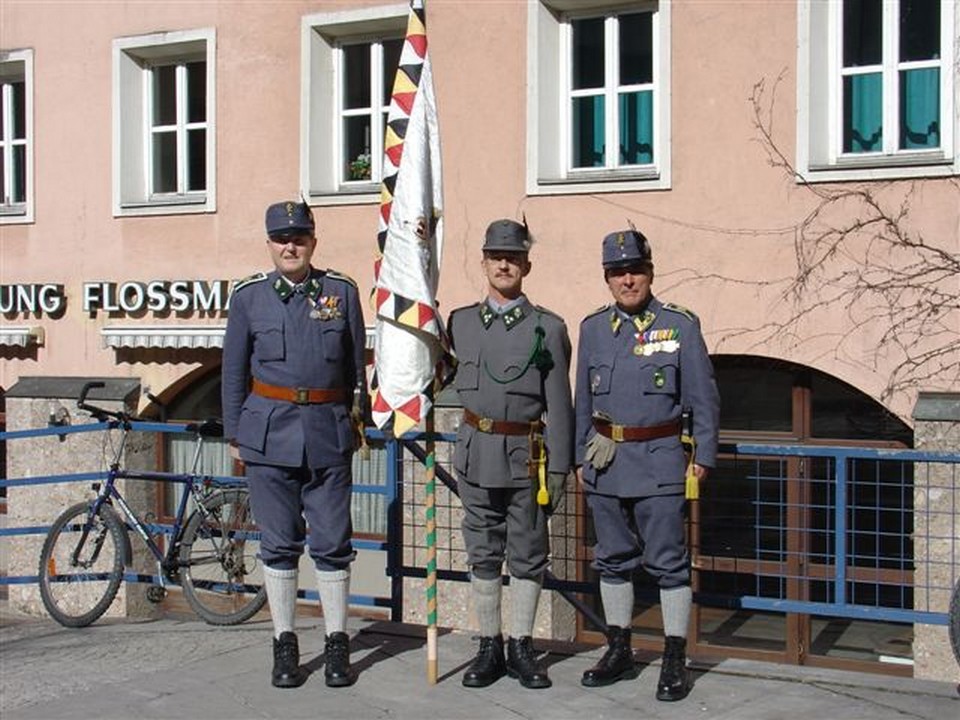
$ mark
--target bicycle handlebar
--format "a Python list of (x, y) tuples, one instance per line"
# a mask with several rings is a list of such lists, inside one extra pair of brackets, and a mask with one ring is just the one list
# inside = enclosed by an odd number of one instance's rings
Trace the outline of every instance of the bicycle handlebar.
[[(127, 423), (138, 420), (137, 417), (121, 410), (110, 410), (87, 403), (86, 398), (90, 391), (99, 388), (105, 387), (105, 383), (101, 381), (93, 381), (83, 384), (77, 403), (77, 408), (89, 413), (100, 422), (110, 419), (114, 419), (121, 423)], [(189, 423), (184, 427), (185, 431), (208, 437), (223, 437), (223, 424), (218, 418), (210, 418), (200, 422)], [(154, 397), (148, 393), (148, 397), (155, 401)], [(165, 411), (165, 407), (161, 404), (161, 408)], [(165, 418), (161, 418), (161, 422), (165, 422)]]
[(129, 415), (122, 411), (118, 411), (110, 410), (87, 403), (86, 398), (88, 394), (91, 390), (105, 387), (105, 383), (101, 381), (92, 381), (84, 384), (81, 390), (80, 395), (77, 401), (77, 407), (91, 414), (91, 416), (101, 422), (111, 418), (124, 422), (131, 420)]

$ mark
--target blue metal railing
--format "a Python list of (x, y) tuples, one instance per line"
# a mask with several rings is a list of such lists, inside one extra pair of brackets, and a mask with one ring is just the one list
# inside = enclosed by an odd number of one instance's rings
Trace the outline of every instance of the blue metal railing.
[[(714, 524), (720, 536), (733, 531), (734, 523), (753, 525), (753, 548), (695, 548), (695, 553), (729, 557), (751, 568), (756, 586), (725, 593), (699, 591), (697, 602), (732, 608), (903, 623), (947, 625), (947, 605), (929, 599), (950, 593), (960, 566), (960, 454), (856, 447), (739, 443), (722, 446), (722, 462), (736, 463), (738, 476), (754, 486), (741, 514), (728, 519), (717, 508), (724, 499), (724, 482), (711, 476), (702, 491), (699, 533)], [(382, 483), (354, 484), (354, 493), (381, 495), (387, 508), (385, 538), (356, 537), (355, 548), (383, 552), (390, 589), (386, 595), (351, 595), (350, 603), (389, 609), (392, 620), (402, 620), (404, 577), (423, 577), (424, 569), (404, 562), (404, 492), (414, 486), (423, 460), (426, 434), (415, 433), (394, 441), (371, 429), (367, 439), (381, 444), (386, 455), (386, 472)], [(0, 433), (1, 442), (106, 430), (106, 422), (87, 425), (45, 428)], [(95, 481), (106, 477), (105, 470), (2, 480), (0, 487)], [(577, 555), (578, 579), (548, 578), (547, 587), (563, 592), (573, 602), (575, 594), (596, 595), (595, 584), (583, 581), (587, 564), (582, 553)], [(437, 566), (440, 580), (466, 581), (462, 547), (455, 547), (450, 537), (450, 547), (437, 547), (451, 558), (447, 566)], [(162, 433), (185, 432), (186, 425), (135, 422), (133, 430)], [(47, 533), (48, 525), (0, 528), (0, 538)], [(914, 542), (937, 543), (943, 552), (936, 558), (914, 553)], [(36, 576), (0, 576), (0, 585), (36, 583)], [(929, 510), (929, 498), (946, 494), (953, 499), (947, 509)], [(932, 531), (929, 516), (920, 533), (915, 524), (922, 513), (941, 518), (941, 530)], [(456, 509), (455, 489), (440, 462), (437, 475), (449, 485), (452, 509)], [(808, 519), (802, 526), (790, 527), (785, 519), (792, 509)], [(137, 582), (158, 582), (158, 577), (133, 573), (126, 579)], [(439, 448), (454, 441), (451, 434), (433, 434)], [(701, 575), (726, 572), (718, 566), (698, 568)], [(215, 475), (214, 480), (225, 483), (243, 482), (242, 478)], [(894, 528), (883, 528), (887, 513), (897, 517)], [(790, 460), (808, 463), (801, 471), (790, 471)], [(583, 513), (583, 505), (569, 498), (566, 507)], [(805, 587), (802, 593), (790, 594), (790, 580)], [(790, 547), (789, 533), (804, 539), (799, 547)], [(762, 582), (765, 578), (777, 581), (772, 592)], [(915, 584), (921, 569), (929, 584)], [(317, 599), (316, 591), (301, 591), (302, 597)], [(764, 499), (765, 488), (773, 486), (772, 499)], [(587, 537), (577, 537), (576, 544), (585, 549)], [(154, 525), (156, 532), (169, 532), (169, 526)], [(813, 551), (806, 545), (814, 541), (824, 546)], [(766, 536), (775, 537), (776, 546), (767, 547)], [(872, 492), (876, 501), (856, 499)], [(802, 485), (801, 500), (790, 495)], [(824, 597), (811, 599), (811, 586)], [(893, 552), (881, 550), (887, 543), (896, 546)], [(775, 470), (760, 464), (774, 460)], [(884, 482), (884, 472), (897, 480)], [(769, 521), (771, 506), (777, 521)], [(815, 473), (811, 461), (820, 461)], [(803, 492), (819, 497), (804, 499)]]

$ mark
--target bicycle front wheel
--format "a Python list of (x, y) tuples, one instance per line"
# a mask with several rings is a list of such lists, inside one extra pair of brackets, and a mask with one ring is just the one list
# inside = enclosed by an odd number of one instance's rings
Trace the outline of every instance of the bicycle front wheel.
[(95, 516), (89, 517), (90, 502), (82, 502), (70, 507), (59, 516), (49, 531), (42, 548), (39, 566), (39, 587), (44, 606), (55, 620), (66, 627), (83, 627), (91, 624), (106, 612), (116, 595), (123, 578), (126, 529), (112, 509), (104, 504)]
[(203, 505), (192, 513), (185, 527), (180, 546), (181, 583), (186, 599), (196, 613), (211, 625), (234, 625), (244, 622), (258, 612), (266, 602), (266, 592), (263, 586), (250, 584), (258, 565), (256, 550), (257, 544), (252, 534), (256, 532), (256, 526), (249, 503), (249, 495), (246, 489), (230, 489), (213, 493), (203, 501)]

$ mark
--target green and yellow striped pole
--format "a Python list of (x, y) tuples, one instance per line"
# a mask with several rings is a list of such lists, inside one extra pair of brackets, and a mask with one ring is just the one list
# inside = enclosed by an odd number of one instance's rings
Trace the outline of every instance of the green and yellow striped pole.
[(425, 425), (427, 433), (425, 469), (425, 528), (427, 553), (426, 558), (426, 586), (427, 654), (427, 679), (429, 684), (433, 685), (437, 683), (438, 675), (437, 636), (437, 568), (436, 553), (435, 458), (435, 450), (433, 412), (432, 407), (428, 412)]
[(427, 568), (427, 682), (433, 685), (437, 685), (437, 498), (436, 445), (433, 439), (433, 408), (427, 411), (426, 425), (427, 434), (426, 485), (424, 489), (424, 503), (426, 507)]

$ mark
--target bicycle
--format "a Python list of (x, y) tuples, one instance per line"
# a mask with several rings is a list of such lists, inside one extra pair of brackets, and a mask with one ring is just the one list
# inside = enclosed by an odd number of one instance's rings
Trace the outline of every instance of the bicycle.
[[(222, 425), (213, 419), (184, 428), (197, 436), (190, 472), (182, 473), (130, 470), (121, 467), (124, 449), (135, 418), (126, 412), (109, 410), (86, 403), (87, 393), (105, 383), (93, 381), (84, 385), (76, 405), (97, 420), (108, 424), (108, 430), (120, 429), (120, 438), (104, 481), (94, 483), (95, 498), (72, 505), (57, 518), (45, 538), (39, 562), (39, 587), (44, 606), (55, 620), (66, 627), (86, 627), (101, 617), (113, 603), (133, 554), (129, 530), (139, 535), (157, 563), (159, 583), (147, 589), (147, 599), (157, 603), (166, 596), (168, 584), (180, 585), (191, 608), (208, 623), (216, 625), (236, 625), (254, 616), (266, 602), (265, 588), (247, 583), (258, 562), (250, 541), (256, 530), (246, 487), (225, 487), (216, 483), (211, 477), (196, 475), (204, 439), (222, 435)], [(162, 551), (143, 520), (131, 508), (115, 484), (120, 479), (148, 480), (183, 484), (185, 488), (179, 500), (166, 552)], [(196, 506), (184, 521), (191, 499)]]

